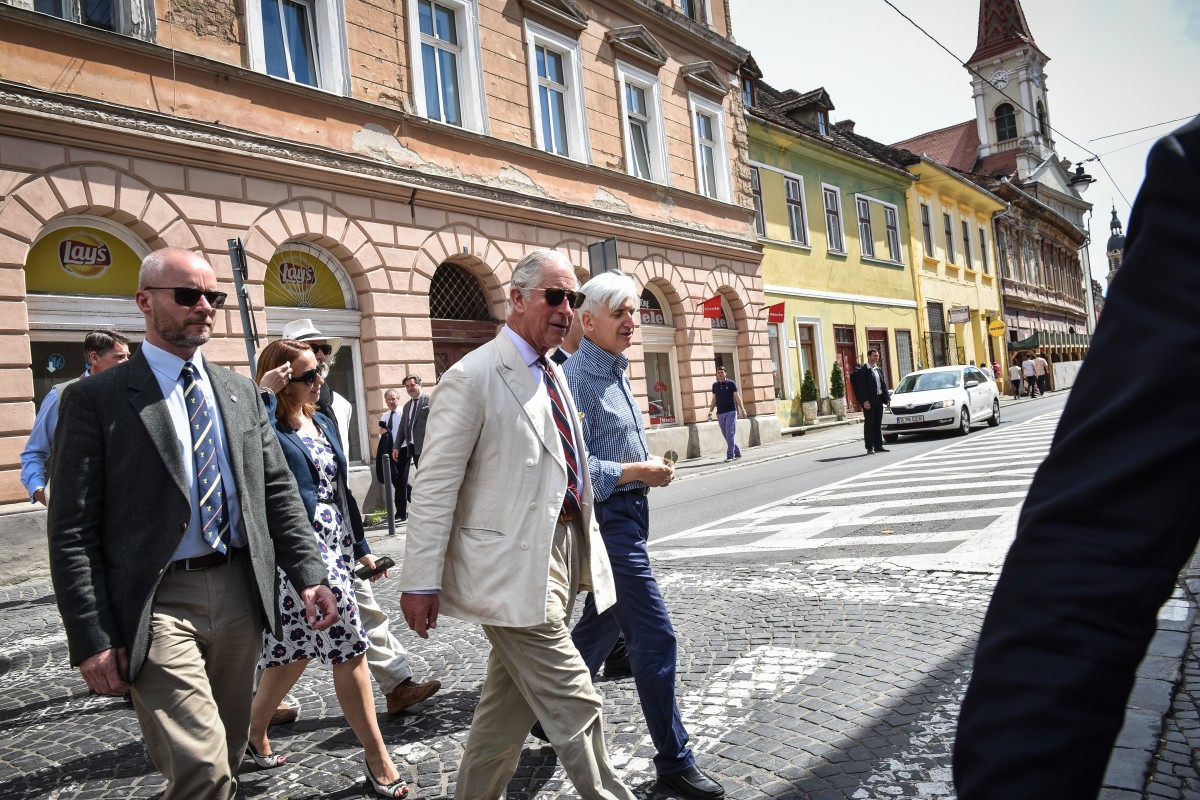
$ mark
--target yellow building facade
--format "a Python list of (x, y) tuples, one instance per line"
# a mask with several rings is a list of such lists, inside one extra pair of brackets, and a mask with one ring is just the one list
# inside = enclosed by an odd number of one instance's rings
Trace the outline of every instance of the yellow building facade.
[(748, 145), (759, 240), (763, 247), (763, 281), (766, 306), (784, 305), (782, 321), (767, 324), (778, 415), (782, 429), (809, 423), (801, 414), (801, 384), (806, 370), (811, 370), (818, 389), (820, 413), (829, 413), (832, 365), (839, 364), (845, 376), (847, 411), (859, 410), (847, 374), (865, 360), (869, 348), (879, 349), (891, 383), (914, 367), (919, 325), (906, 194), (915, 178), (904, 170), (903, 153), (855, 134), (852, 121), (830, 126), (826, 112), (833, 107), (823, 89), (803, 95), (761, 87), (753, 105), (748, 108)]
[(952, 364), (1001, 365), (999, 380), (1007, 381), (1007, 357), (1005, 330), (992, 324), (1003, 321), (992, 215), (1005, 211), (1007, 203), (949, 168), (924, 156), (907, 168), (917, 179), (908, 194), (908, 213), (915, 264), (912, 276), (922, 332), (916, 360), (924, 368)]

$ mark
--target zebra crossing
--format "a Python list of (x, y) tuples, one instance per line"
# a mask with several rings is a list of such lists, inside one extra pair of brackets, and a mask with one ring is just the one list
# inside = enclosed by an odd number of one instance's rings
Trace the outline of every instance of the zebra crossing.
[(1013, 538), (1019, 513), (1032, 478), (1048, 451), (1060, 414), (1056, 411), (1019, 423), (974, 433), (947, 446), (739, 514), (651, 541), (656, 560), (760, 556), (771, 552), (792, 561), (858, 563), (878, 560), (912, 568), (997, 571)]

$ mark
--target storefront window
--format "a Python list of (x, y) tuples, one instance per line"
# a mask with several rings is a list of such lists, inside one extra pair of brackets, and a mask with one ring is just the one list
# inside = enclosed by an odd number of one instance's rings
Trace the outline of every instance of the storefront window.
[(784, 400), (783, 368), (779, 338), (778, 325), (768, 325), (768, 340), (772, 369), (775, 400)]
[(651, 425), (669, 425), (677, 423), (674, 385), (671, 371), (669, 354), (648, 352), (645, 356), (646, 378), (649, 402), (649, 415)]

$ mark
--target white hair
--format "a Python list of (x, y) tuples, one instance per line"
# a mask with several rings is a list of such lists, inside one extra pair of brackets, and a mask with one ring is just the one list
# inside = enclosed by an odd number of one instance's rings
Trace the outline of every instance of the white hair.
[[(514, 268), (510, 283), (510, 287), (519, 289), (526, 300), (531, 296), (531, 290), (537, 288), (542, 279), (543, 272), (546, 267), (563, 265), (574, 275), (574, 271), (565, 255), (558, 251), (550, 249), (539, 249), (529, 253), (520, 260)], [(509, 311), (512, 312), (512, 301), (510, 296), (508, 302)]]
[(585, 296), (584, 302), (579, 310), (580, 314), (585, 313), (598, 314), (605, 310), (614, 309), (626, 300), (633, 300), (636, 308), (640, 300), (640, 296), (633, 278), (620, 272), (611, 271), (602, 273), (588, 280), (580, 290)]

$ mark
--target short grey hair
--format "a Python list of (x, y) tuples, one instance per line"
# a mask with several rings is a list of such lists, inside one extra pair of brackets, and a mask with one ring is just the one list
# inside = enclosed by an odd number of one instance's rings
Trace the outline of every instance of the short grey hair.
[[(562, 265), (568, 268), (574, 276), (574, 271), (567, 257), (561, 252), (550, 249), (539, 249), (529, 253), (520, 260), (514, 268), (510, 282), (510, 286), (521, 290), (523, 297), (527, 299), (531, 296), (531, 290), (538, 287), (545, 267)], [(512, 310), (511, 296), (508, 301), (509, 310)]]
[(598, 314), (616, 307), (626, 300), (633, 299), (636, 309), (640, 301), (640, 294), (634, 281), (631, 277), (621, 272), (609, 271), (596, 276), (587, 281), (580, 290), (585, 296), (584, 302), (579, 310), (580, 314), (585, 313)]

